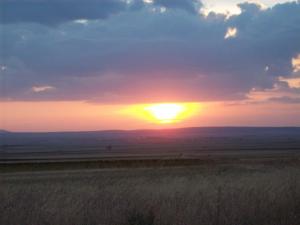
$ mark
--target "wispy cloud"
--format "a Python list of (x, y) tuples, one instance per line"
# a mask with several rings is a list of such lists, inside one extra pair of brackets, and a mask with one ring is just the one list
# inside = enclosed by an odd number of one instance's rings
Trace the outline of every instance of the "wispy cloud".
[(236, 27), (228, 27), (224, 37), (224, 39), (233, 38), (237, 36), (237, 33), (238, 31)]
[(45, 92), (50, 91), (55, 89), (55, 87), (46, 85), (47, 86), (33, 86), (31, 89), (32, 91), (37, 93), (41, 92)]
[(298, 56), (292, 58), (291, 63), (292, 61), (293, 71), (296, 72), (300, 71), (300, 54), (296, 55)]

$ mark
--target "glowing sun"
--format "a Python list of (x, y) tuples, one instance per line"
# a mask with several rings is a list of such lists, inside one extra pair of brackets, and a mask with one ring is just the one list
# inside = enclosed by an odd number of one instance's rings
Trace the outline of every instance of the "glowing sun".
[(163, 103), (159, 104), (155, 104), (145, 107), (145, 110), (157, 120), (161, 123), (170, 123), (174, 122), (179, 119), (180, 115), (186, 111), (186, 107), (184, 105), (173, 103)]
[(162, 124), (168, 124), (177, 123), (187, 119), (188, 118), (199, 114), (200, 109), (202, 108), (200, 104), (191, 102), (176, 103), (172, 102), (173, 103), (168, 102), (166, 103), (144, 104), (131, 105), (124, 108), (121, 112), (123, 115), (132, 116), (139, 119), (149, 121), (147, 122)]

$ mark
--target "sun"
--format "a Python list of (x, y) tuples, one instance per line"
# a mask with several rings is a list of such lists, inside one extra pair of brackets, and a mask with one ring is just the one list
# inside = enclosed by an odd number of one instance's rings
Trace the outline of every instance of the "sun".
[(199, 114), (202, 107), (200, 103), (192, 102), (161, 102), (163, 103), (141, 104), (137, 104), (126, 106), (119, 112), (123, 114), (121, 115), (137, 118), (135, 119), (143, 120), (149, 122), (153, 124), (159, 124), (163, 125), (179, 123), (191, 117), (193, 117)]
[(177, 119), (178, 121), (181, 114), (182, 114), (187, 110), (186, 106), (182, 105), (183, 104), (169, 103), (163, 103), (159, 104), (155, 104), (148, 106), (147, 105), (144, 109), (151, 115), (160, 123), (172, 123), (177, 121)]

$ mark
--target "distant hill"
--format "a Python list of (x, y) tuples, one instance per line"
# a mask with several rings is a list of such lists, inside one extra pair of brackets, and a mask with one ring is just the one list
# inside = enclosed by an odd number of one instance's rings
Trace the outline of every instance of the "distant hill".
[(0, 129), (0, 134), (3, 133), (10, 133), (10, 132), (6, 130)]
[(140, 136), (144, 137), (147, 136), (154, 137), (152, 136), (165, 137), (185, 137), (194, 136), (201, 137), (206, 136), (210, 137), (215, 136), (219, 137), (238, 136), (245, 136), (260, 135), (264, 136), (273, 135), (300, 135), (300, 127), (188, 127), (184, 128), (179, 128), (157, 129), (148, 129), (126, 130), (113, 130), (79, 131), (68, 131), (46, 132), (11, 132), (0, 128), (0, 133), (6, 133), (13, 136), (44, 137), (90, 137), (88, 138), (99, 137), (107, 138), (134, 137)]
[(11, 132), (4, 130), (0, 130), (0, 134), (4, 134), (6, 136), (5, 140), (7, 144), (21, 144), (25, 145), (32, 144), (49, 144), (80, 145), (97, 145), (100, 143), (109, 143), (113, 142), (123, 144), (128, 142), (155, 139), (195, 139), (195, 138), (199, 140), (205, 138), (237, 138), (250, 137), (256, 139), (267, 139), (271, 137), (276, 137), (280, 139), (293, 137), (300, 140), (300, 127), (194, 127), (190, 128), (165, 129), (131, 130), (117, 130), (95, 131), (62, 132)]

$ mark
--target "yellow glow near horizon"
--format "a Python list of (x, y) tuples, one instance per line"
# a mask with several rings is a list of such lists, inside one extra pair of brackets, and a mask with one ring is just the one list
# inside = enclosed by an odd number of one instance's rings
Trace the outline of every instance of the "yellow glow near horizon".
[[(300, 105), (289, 103), (269, 102), (264, 100), (262, 92), (256, 92), (248, 97), (263, 103), (254, 105), (242, 102), (238, 104), (227, 102), (175, 103), (185, 107), (185, 111), (181, 112), (172, 123), (160, 123), (150, 112), (144, 109), (155, 104), (115, 104), (111, 105), (99, 104), (77, 101), (60, 101), (32, 102), (0, 101), (0, 129), (11, 131), (29, 132), (81, 131), (123, 129), (123, 130), (146, 129), (186, 127), (211, 126), (300, 126)], [(272, 93), (266, 97), (274, 97)]]
[(130, 114), (132, 116), (155, 123), (164, 124), (170, 124), (179, 122), (197, 113), (200, 107), (200, 103), (158, 103), (156, 104), (146, 104), (134, 105), (129, 107), (124, 111), (126, 114)]
[(179, 117), (181, 113), (182, 113), (188, 109), (184, 106), (184, 105), (172, 103), (165, 103), (161, 104), (156, 104), (146, 107), (145, 106), (145, 110), (149, 112), (151, 115), (161, 123), (171, 123), (176, 121), (177, 117)]

